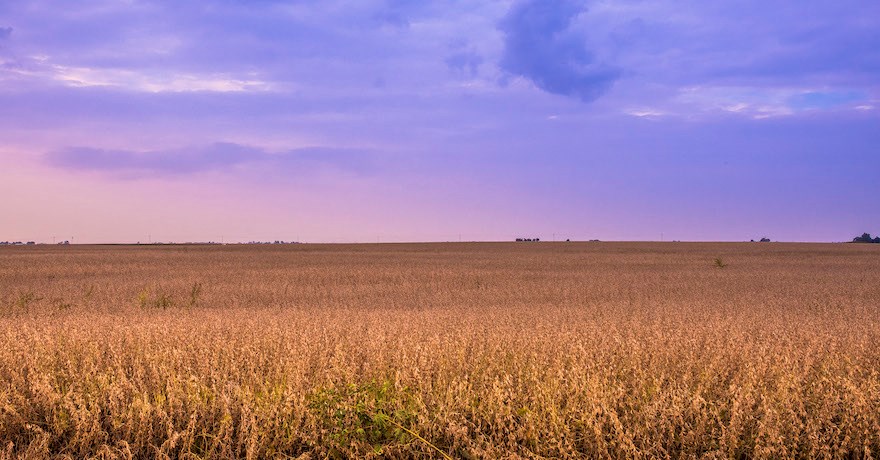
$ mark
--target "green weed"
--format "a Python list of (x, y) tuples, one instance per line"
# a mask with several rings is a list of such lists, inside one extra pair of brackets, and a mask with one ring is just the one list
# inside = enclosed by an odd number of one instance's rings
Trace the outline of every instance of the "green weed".
[(311, 392), (307, 397), (309, 408), (327, 434), (323, 442), (332, 446), (331, 455), (335, 457), (346, 457), (367, 451), (381, 456), (389, 447), (406, 445), (416, 438), (449, 459), (444, 452), (407, 427), (414, 425), (416, 421), (415, 399), (406, 387), (400, 388), (387, 379), (381, 381), (373, 380), (358, 384), (353, 383), (340, 387), (324, 387)]

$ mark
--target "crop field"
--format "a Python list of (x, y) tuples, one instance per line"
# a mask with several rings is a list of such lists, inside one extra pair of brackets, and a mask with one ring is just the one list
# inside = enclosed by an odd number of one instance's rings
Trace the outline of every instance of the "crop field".
[(710, 243), (541, 243), (182, 246), (41, 246), (0, 248), (0, 458), (880, 458), (880, 247), (854, 244)]

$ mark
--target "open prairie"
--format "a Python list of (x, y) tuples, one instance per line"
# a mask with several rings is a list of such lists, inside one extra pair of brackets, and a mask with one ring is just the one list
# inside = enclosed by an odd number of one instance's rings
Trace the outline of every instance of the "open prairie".
[(48, 246), (0, 248), (0, 455), (7, 458), (83, 457), (154, 458), (633, 458), (877, 458), (880, 453), (880, 253), (880, 245), (748, 243), (550, 243), (518, 243), (220, 246)]

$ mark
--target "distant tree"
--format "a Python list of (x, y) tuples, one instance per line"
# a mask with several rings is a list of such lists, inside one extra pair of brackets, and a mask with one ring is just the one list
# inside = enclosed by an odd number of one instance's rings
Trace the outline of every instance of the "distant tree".
[(853, 242), (858, 243), (867, 243), (880, 242), (880, 241), (874, 241), (877, 239), (872, 239), (871, 235), (868, 233), (863, 233), (862, 235), (853, 239)]

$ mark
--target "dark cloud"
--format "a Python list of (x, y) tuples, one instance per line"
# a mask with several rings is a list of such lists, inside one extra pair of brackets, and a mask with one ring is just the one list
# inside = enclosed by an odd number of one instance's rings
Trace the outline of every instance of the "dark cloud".
[(13, 29), (12, 27), (0, 27), (0, 39), (5, 39), (11, 36)]
[(528, 78), (538, 87), (550, 93), (576, 97), (585, 102), (594, 101), (609, 89), (621, 73), (616, 69), (596, 61), (594, 55), (585, 45), (583, 39), (567, 33), (572, 20), (584, 10), (583, 4), (568, 0), (523, 0), (514, 5), (499, 25), (504, 35), (504, 50), (500, 63), (501, 68), (511, 74)]
[(277, 153), (271, 153), (263, 149), (232, 143), (221, 142), (195, 148), (140, 152), (125, 150), (107, 150), (88, 147), (72, 147), (46, 153), (43, 159), (50, 165), (57, 168), (75, 171), (92, 171), (122, 174), (129, 177), (188, 175), (201, 172), (229, 170), (235, 168), (263, 168), (288, 171), (313, 170), (324, 167), (356, 172), (366, 172), (371, 165), (367, 152), (361, 150), (320, 147), (299, 148)]

